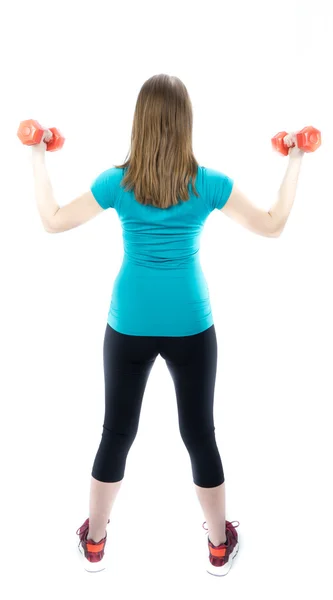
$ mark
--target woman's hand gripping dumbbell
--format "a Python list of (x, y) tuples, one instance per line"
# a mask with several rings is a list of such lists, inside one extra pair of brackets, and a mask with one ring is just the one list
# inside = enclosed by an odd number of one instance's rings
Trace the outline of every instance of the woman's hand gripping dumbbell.
[(298, 132), (289, 134), (285, 131), (277, 133), (271, 140), (273, 149), (285, 156), (289, 155), (292, 156), (296, 156), (305, 152), (313, 152), (319, 148), (321, 144), (321, 132), (317, 129), (309, 125)]
[(60, 149), (64, 146), (65, 139), (61, 134), (58, 129), (54, 128), (46, 129), (39, 124), (36, 120), (30, 119), (21, 122), (17, 132), (17, 135), (24, 145), (35, 146), (35, 150), (48, 151), (55, 151)]

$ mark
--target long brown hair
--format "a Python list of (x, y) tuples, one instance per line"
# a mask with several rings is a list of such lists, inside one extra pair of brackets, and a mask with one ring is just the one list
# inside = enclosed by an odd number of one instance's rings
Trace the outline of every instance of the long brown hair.
[(192, 134), (193, 120), (192, 105), (186, 87), (178, 77), (161, 74), (152, 77), (145, 82), (139, 93), (136, 104), (132, 130), (130, 155), (124, 164), (116, 167), (120, 169), (127, 168), (121, 185), (127, 190), (133, 190), (137, 201), (142, 204), (155, 206), (163, 209), (178, 204), (180, 200), (185, 201), (189, 200), (188, 185), (191, 179), (192, 189), (195, 195), (199, 196), (195, 188), (198, 165), (193, 153), (192, 144)]

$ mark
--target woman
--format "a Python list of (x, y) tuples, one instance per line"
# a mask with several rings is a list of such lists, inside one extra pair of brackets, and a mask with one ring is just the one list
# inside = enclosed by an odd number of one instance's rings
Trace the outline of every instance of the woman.
[[(35, 188), (38, 208), (44, 228), (51, 233), (59, 233), (83, 224), (108, 208), (116, 209), (122, 224), (124, 244), (124, 259), (114, 285), (104, 340), (105, 414), (102, 437), (92, 469), (89, 517), (77, 531), (87, 571), (102, 571), (110, 512), (124, 476), (126, 458), (137, 433), (142, 401), (148, 377), (157, 355), (164, 358), (174, 382), (178, 409), (180, 433), (190, 457), (195, 490), (207, 522), (209, 555), (208, 572), (217, 575), (226, 575), (238, 550), (238, 537), (235, 526), (225, 519), (225, 489), (223, 467), (216, 443), (213, 414), (214, 392), (217, 361), (217, 342), (207, 285), (199, 262), (199, 241), (204, 222), (213, 209), (217, 209), (259, 235), (274, 238), (281, 235), (293, 205), (303, 153), (297, 148), (295, 134), (288, 135), (284, 140), (290, 148), (288, 166), (275, 203), (269, 212), (255, 207), (225, 174), (198, 165), (192, 151), (192, 106), (186, 87), (178, 78), (162, 74), (153, 77), (145, 82), (138, 96), (133, 123), (130, 157), (123, 165), (111, 168), (98, 176), (88, 191), (66, 206), (59, 208), (54, 199), (44, 160), (46, 146), (44, 141), (32, 148)], [(53, 134), (46, 130), (43, 140), (48, 141)]]

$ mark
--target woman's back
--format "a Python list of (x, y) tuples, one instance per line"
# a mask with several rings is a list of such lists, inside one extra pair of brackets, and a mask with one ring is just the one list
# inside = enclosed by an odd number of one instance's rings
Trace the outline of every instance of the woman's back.
[(199, 259), (200, 237), (205, 221), (212, 210), (222, 208), (229, 198), (234, 182), (222, 173), (199, 166), (195, 186), (200, 197), (196, 197), (189, 186), (190, 200), (180, 201), (178, 205), (163, 209), (137, 202), (133, 191), (125, 191), (121, 184), (125, 169), (112, 168), (104, 172), (94, 181), (91, 190), (95, 198), (103, 208), (114, 208), (117, 212), (123, 228), (124, 256), (122, 265), (114, 284), (108, 322), (118, 332), (130, 335), (181, 336), (197, 334), (213, 324), (208, 288), (201, 268)]

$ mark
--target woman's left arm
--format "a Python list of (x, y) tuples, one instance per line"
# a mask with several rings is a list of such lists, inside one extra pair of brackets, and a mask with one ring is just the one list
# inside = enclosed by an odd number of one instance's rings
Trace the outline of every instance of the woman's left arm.
[(45, 163), (45, 155), (46, 145), (43, 140), (40, 144), (32, 146), (32, 160), (35, 190), (38, 210), (45, 230), (50, 233), (60, 233), (76, 227), (95, 217), (104, 210), (96, 201), (91, 191), (85, 193), (75, 199), (70, 203), (60, 208), (54, 198), (52, 187)]

